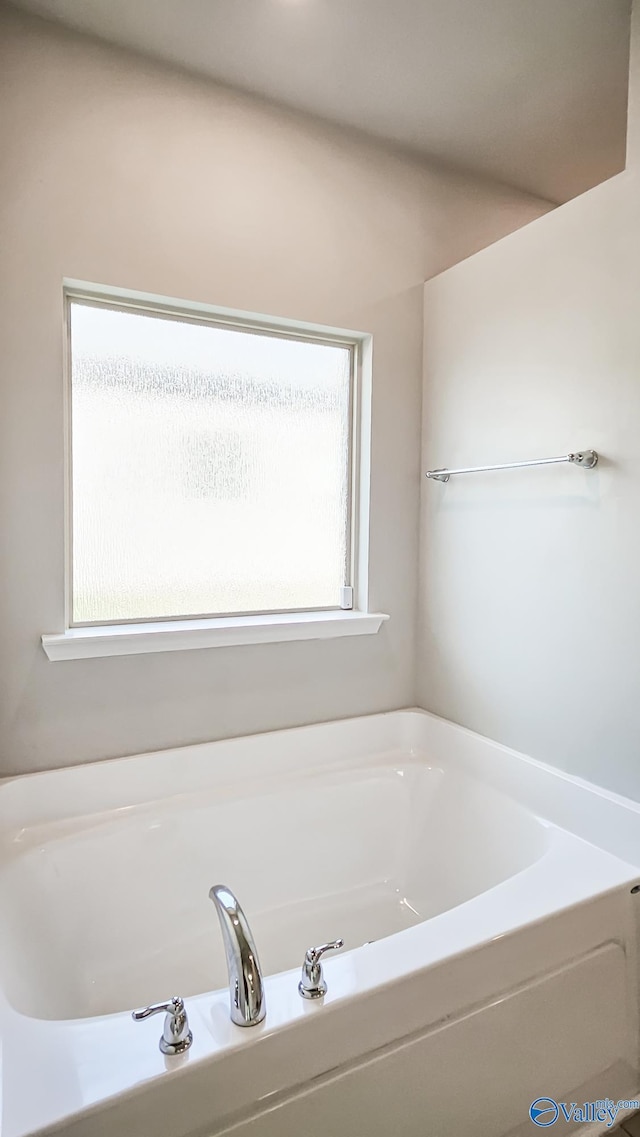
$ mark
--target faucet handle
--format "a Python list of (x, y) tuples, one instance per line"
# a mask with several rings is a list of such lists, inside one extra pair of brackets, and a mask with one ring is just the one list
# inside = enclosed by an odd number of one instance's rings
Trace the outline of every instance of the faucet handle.
[(183, 998), (175, 997), (167, 1002), (153, 1004), (141, 1010), (132, 1012), (133, 1021), (142, 1021), (153, 1015), (163, 1012), (166, 1014), (162, 1035), (159, 1042), (159, 1047), (162, 1053), (168, 1055), (180, 1054), (190, 1048), (193, 1040)]
[(305, 954), (300, 981), (298, 987), (299, 994), (305, 999), (315, 999), (323, 997), (327, 991), (327, 985), (324, 979), (321, 962), (321, 958), (328, 950), (338, 950), (344, 946), (344, 940), (341, 938), (335, 941), (316, 947), (309, 948)]

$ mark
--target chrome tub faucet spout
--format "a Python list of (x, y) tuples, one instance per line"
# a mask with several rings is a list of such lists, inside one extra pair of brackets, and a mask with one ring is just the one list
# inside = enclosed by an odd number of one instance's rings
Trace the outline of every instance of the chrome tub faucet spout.
[(258, 1024), (265, 1018), (266, 1005), (262, 972), (256, 948), (248, 922), (237, 899), (231, 890), (223, 885), (214, 885), (208, 895), (213, 902), (219, 918), (226, 954), (229, 980), (230, 1014), (232, 1021), (239, 1026), (246, 1027)]

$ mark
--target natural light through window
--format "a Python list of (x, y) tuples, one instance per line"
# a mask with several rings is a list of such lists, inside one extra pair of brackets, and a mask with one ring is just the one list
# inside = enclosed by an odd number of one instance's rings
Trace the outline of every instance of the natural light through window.
[(77, 625), (222, 615), (339, 608), (351, 575), (351, 451), (354, 349), (349, 343), (314, 340), (203, 319), (70, 298), (72, 508), (71, 623)]

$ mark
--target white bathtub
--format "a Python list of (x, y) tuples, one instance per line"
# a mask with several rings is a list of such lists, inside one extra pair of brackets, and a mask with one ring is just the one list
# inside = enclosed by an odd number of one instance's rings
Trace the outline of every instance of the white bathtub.
[[(7, 781), (0, 786), (0, 1017), (3, 1095), (1, 1137), (40, 1133), (180, 1137), (233, 1133), (239, 1137), (511, 1137), (539, 1130), (527, 1120), (531, 1101), (545, 1095), (564, 1101), (632, 1098), (638, 1089), (637, 918), (640, 897), (630, 891), (640, 877), (640, 807), (572, 779), (430, 715), (408, 711), (181, 749)], [(229, 1022), (224, 949), (208, 889), (223, 882), (235, 891), (251, 924), (266, 978), (267, 1020), (245, 1030)], [(133, 1024), (130, 1009), (177, 995), (185, 997), (195, 1043), (185, 1056), (165, 1059), (157, 1049), (161, 1018)], [(305, 948), (341, 936), (346, 947), (324, 964), (329, 993), (320, 1003), (306, 1003), (296, 991)]]

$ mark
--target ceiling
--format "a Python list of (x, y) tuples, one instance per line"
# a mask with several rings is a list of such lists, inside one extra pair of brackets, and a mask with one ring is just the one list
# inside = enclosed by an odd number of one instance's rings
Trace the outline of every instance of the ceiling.
[(283, 104), (368, 133), (452, 165), (503, 181), (553, 201), (565, 201), (624, 167), (630, 0), (14, 0), (17, 6)]

